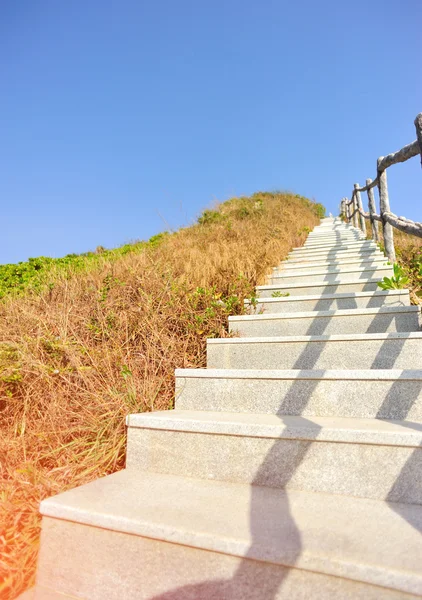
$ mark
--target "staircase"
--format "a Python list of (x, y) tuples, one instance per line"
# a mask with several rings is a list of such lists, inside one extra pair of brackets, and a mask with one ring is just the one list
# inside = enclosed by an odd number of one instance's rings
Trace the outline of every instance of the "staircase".
[(258, 287), (259, 301), (249, 303), (249, 315), (229, 317), (231, 331), (240, 337), (208, 340), (208, 369), (177, 369), (176, 374), (176, 410), (128, 416), (127, 469), (42, 502), (43, 525), (36, 587), (31, 596), (37, 600), (81, 599), (98, 600), (196, 600), (361, 599), (369, 600), (422, 598), (422, 340), (418, 308), (410, 305), (408, 290), (380, 291), (376, 282), (393, 271), (378, 248), (356, 229), (335, 219), (324, 219), (309, 236), (303, 247), (292, 250), (287, 261), (275, 268), (266, 285)]

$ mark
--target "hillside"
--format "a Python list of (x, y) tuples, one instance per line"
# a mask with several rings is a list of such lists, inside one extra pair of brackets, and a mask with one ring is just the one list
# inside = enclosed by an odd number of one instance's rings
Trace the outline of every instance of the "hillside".
[(227, 337), (227, 314), (242, 314), (244, 298), (253, 295), (255, 285), (262, 283), (270, 268), (284, 258), (292, 247), (300, 245), (324, 213), (323, 207), (299, 196), (282, 193), (258, 193), (248, 198), (235, 198), (203, 212), (195, 225), (136, 244), (109, 251), (100, 248), (96, 253), (59, 259), (32, 259), (26, 264), (0, 266), (0, 413), (2, 437), (0, 441), (2, 502), (0, 512), (0, 597), (12, 599), (32, 583), (37, 552), (39, 529), (38, 505), (41, 499), (119, 469), (124, 465), (126, 415), (131, 412), (167, 409), (173, 404), (173, 372), (176, 367), (199, 367), (205, 365), (205, 341), (207, 337)]

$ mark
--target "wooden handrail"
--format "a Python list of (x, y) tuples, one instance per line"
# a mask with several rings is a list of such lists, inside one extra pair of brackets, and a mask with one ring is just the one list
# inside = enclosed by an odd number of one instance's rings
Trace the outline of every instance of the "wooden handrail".
[[(400, 217), (391, 212), (390, 208), (386, 170), (393, 165), (406, 161), (413, 157), (420, 155), (422, 164), (422, 113), (419, 113), (414, 122), (417, 136), (416, 140), (393, 153), (377, 158), (377, 175), (374, 180), (366, 179), (366, 185), (361, 187), (355, 182), (350, 201), (345, 197), (341, 202), (341, 213), (348, 223), (353, 222), (355, 227), (360, 227), (365, 234), (366, 232), (365, 218), (371, 221), (372, 235), (375, 241), (379, 243), (378, 222), (382, 223), (385, 250), (390, 261), (394, 263), (396, 259), (393, 236), (393, 228), (415, 236), (422, 237), (422, 223), (413, 221), (404, 217)], [(361, 192), (367, 192), (369, 213), (364, 212), (361, 197)], [(378, 188), (380, 207), (380, 214), (376, 213), (375, 199), (373, 189)]]

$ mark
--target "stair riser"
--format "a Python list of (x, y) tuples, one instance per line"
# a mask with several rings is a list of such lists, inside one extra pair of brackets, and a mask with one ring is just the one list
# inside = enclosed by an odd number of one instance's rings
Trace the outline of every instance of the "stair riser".
[(342, 228), (337, 227), (337, 228), (328, 229), (326, 228), (316, 228), (310, 232), (307, 239), (320, 236), (331, 235), (344, 235), (344, 234), (348, 235), (363, 236), (363, 232), (359, 229), (353, 229), (344, 227)]
[(361, 241), (360, 243), (331, 245), (327, 244), (320, 248), (313, 248), (302, 246), (293, 248), (289, 254), (293, 256), (297, 255), (318, 253), (329, 253), (333, 254), (344, 253), (356, 253), (381, 252), (378, 246), (374, 244), (369, 245)]
[(268, 289), (266, 286), (258, 286), (257, 290), (259, 297), (271, 297), (274, 292), (287, 293), (291, 296), (319, 295), (345, 293), (370, 292), (380, 291), (378, 285), (379, 278), (372, 281), (366, 281), (344, 282), (332, 284), (319, 284), (303, 287), (299, 284), (292, 287), (280, 284)]
[(355, 315), (306, 317), (286, 319), (265, 319), (257, 317), (256, 319), (229, 319), (229, 331), (237, 333), (242, 337), (262, 337), (285, 336), (315, 335), (352, 334), (357, 332), (362, 333), (409, 332), (420, 330), (419, 314), (415, 312), (402, 313), (359, 314)]
[(334, 245), (327, 244), (321, 245), (305, 246), (292, 250), (292, 254), (297, 254), (302, 255), (304, 252), (309, 254), (326, 252), (329, 253), (337, 253), (338, 251), (359, 252), (366, 250), (375, 250), (379, 249), (374, 245), (368, 246), (362, 243), (352, 243), (348, 244)]
[(328, 248), (342, 248), (345, 246), (349, 246), (355, 248), (377, 248), (377, 246), (374, 242), (370, 241), (360, 240), (345, 240), (344, 242), (340, 240), (333, 242), (323, 242), (325, 241), (317, 242), (305, 242), (303, 246), (296, 247), (294, 250), (300, 250), (304, 248), (310, 249), (311, 248), (323, 247)]
[(287, 260), (287, 264), (292, 264), (296, 262), (305, 262), (326, 261), (330, 262), (337, 260), (347, 259), (351, 258), (356, 259), (365, 259), (369, 257), (383, 257), (387, 260), (381, 252), (372, 250), (360, 252), (350, 250), (352, 251), (336, 252), (310, 252), (306, 251), (298, 253), (289, 253)]
[(310, 239), (309, 237), (302, 247), (306, 247), (325, 244), (328, 245), (338, 245), (342, 244), (346, 245), (349, 243), (363, 242), (364, 241), (361, 236), (347, 235), (341, 235), (337, 236), (320, 236)]
[(358, 269), (350, 272), (344, 270), (333, 272), (327, 272), (324, 274), (320, 272), (311, 272), (300, 274), (273, 275), (269, 279), (271, 285), (275, 285), (279, 283), (283, 284), (310, 283), (318, 283), (326, 281), (329, 282), (334, 282), (339, 280), (344, 281), (356, 281), (374, 278), (379, 278), (380, 280), (384, 277), (390, 277), (394, 274), (391, 266), (385, 267), (376, 267), (363, 270)]
[[(411, 600), (413, 596), (373, 585), (270, 563), (157, 540), (65, 521), (60, 521), (44, 517), (38, 579), (39, 583), (34, 600), (64, 600), (68, 598), (96, 600), (183, 600), (214, 600), (233, 599), (262, 600), (267, 597), (273, 600), (290, 600), (296, 597), (299, 589), (301, 599), (308, 598), (315, 600), (380, 600)], [(57, 560), (58, 555), (66, 557), (63, 563)], [(291, 563), (295, 563), (295, 556), (291, 555)], [(62, 595), (59, 591), (66, 591), (69, 595)], [(90, 567), (88, 574), (86, 567), (87, 563)]]
[(316, 262), (324, 262), (325, 264), (329, 264), (335, 262), (342, 264), (343, 262), (352, 261), (379, 260), (387, 261), (388, 260), (382, 253), (378, 252), (356, 253), (346, 253), (342, 254), (332, 254), (334, 255), (327, 254), (315, 255), (313, 252), (307, 255), (296, 257), (292, 255), (288, 258), (282, 264), (287, 266), (304, 265), (308, 264), (312, 265)]
[[(232, 413), (258, 413), (312, 417), (380, 418), (384, 419), (422, 421), (422, 380), (411, 381), (363, 380), (293, 379), (284, 379), (232, 378), (216, 377), (212, 378), (176, 377), (176, 409), (184, 410), (226, 411)], [(269, 369), (273, 368), (288, 369), (328, 368), (318, 366), (313, 367), (315, 356), (308, 355), (307, 360), (298, 356), (297, 362), (307, 366), (284, 365), (275, 367), (276, 360), (267, 352), (267, 356), (257, 355), (256, 365), (249, 364), (245, 367), (247, 347), (243, 356), (234, 361), (236, 365), (228, 364), (226, 357), (210, 358), (210, 367), (221, 368), (241, 368), (242, 361), (245, 368)], [(335, 367), (346, 369), (345, 378), (348, 370), (360, 367), (350, 366), (351, 351), (348, 359), (343, 345), (343, 363)], [(361, 351), (371, 360), (376, 353), (370, 348), (366, 347)], [(420, 365), (421, 351), (420, 347), (415, 351)], [(274, 353), (276, 358), (283, 362), (282, 352)], [(334, 349), (325, 354), (326, 362), (329, 355), (334, 356)], [(407, 354), (417, 345), (410, 344)], [(371, 363), (364, 365), (369, 368)], [(335, 368), (330, 363), (329, 368)]]
[(385, 258), (379, 256), (379, 258), (360, 261), (351, 260), (347, 261), (319, 262), (309, 263), (296, 265), (292, 265), (285, 263), (281, 266), (273, 269), (273, 276), (281, 275), (297, 274), (325, 270), (328, 272), (335, 272), (350, 268), (361, 269), (383, 266), (387, 262)]
[(339, 494), (409, 503), (422, 503), (422, 487), (420, 477), (422, 466), (422, 449), (397, 446), (354, 443), (345, 443), (295, 439), (274, 439), (234, 435), (147, 429), (128, 427), (128, 442), (127, 468), (204, 479), (210, 479), (282, 488)]
[(304, 246), (316, 243), (343, 243), (348, 242), (363, 241), (364, 237), (356, 235), (347, 233), (340, 233), (342, 234), (327, 235), (309, 236), (304, 244)]
[(373, 308), (387, 306), (410, 306), (410, 297), (402, 295), (353, 297), (345, 298), (325, 298), (306, 300), (296, 300), (277, 302), (277, 298), (274, 298), (272, 302), (258, 303), (255, 310), (251, 308), (251, 314), (260, 312), (269, 313), (304, 312), (313, 310), (318, 311), (364, 308)]

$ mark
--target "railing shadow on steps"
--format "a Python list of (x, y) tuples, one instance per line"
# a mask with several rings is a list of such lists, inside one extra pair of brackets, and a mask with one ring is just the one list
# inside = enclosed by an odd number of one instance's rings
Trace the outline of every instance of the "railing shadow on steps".
[[(340, 204), (341, 216), (349, 223), (353, 223), (355, 227), (360, 227), (366, 235), (366, 227), (365, 218), (370, 220), (372, 232), (372, 236), (375, 242), (379, 242), (378, 222), (382, 223), (385, 250), (390, 262), (394, 263), (396, 259), (393, 236), (393, 227), (401, 231), (415, 236), (422, 237), (422, 223), (413, 221), (402, 216), (398, 216), (390, 211), (390, 206), (387, 182), (387, 169), (395, 164), (406, 161), (413, 157), (420, 155), (422, 165), (422, 113), (419, 113), (414, 121), (417, 137), (415, 141), (399, 150), (384, 157), (379, 157), (377, 161), (377, 175), (375, 179), (366, 179), (366, 185), (361, 187), (355, 182), (351, 200), (343, 198)], [(361, 192), (367, 192), (368, 198), (368, 213), (364, 212), (361, 197)], [(378, 187), (380, 211), (377, 215), (374, 193), (374, 187)]]
[[(304, 425), (310, 422), (313, 426), (313, 435), (311, 440), (303, 440), (292, 461), (284, 455), (277, 442), (273, 444), (256, 473), (251, 485), (250, 514), (250, 529), (252, 540), (247, 554), (241, 558), (231, 578), (207, 580), (196, 584), (190, 584), (156, 596), (150, 600), (245, 600), (245, 587), (252, 591), (248, 598), (258, 600), (274, 600), (289, 576), (291, 569), (297, 565), (303, 549), (301, 534), (290, 509), (288, 496), (284, 490), (305, 459), (308, 452), (314, 443), (318, 441), (319, 430), (312, 418), (302, 417)], [(320, 345), (317, 353), (309, 342), (292, 368), (298, 370), (298, 379), (292, 382), (279, 407), (277, 413), (281, 421), (295, 408), (294, 414), (303, 414), (318, 384), (318, 379), (308, 380), (306, 387), (300, 380), (300, 374), (307, 372), (316, 364), (328, 341)], [(420, 513), (412, 510), (412, 505), (400, 503), (400, 484), (407, 484), (421, 465), (418, 450), (414, 450), (410, 455), (393, 485), (385, 498), (390, 508), (415, 529), (422, 532), (422, 524)], [(400, 396), (400, 409), (396, 419), (405, 420), (422, 390), (422, 382), (419, 387), (413, 386), (412, 393), (408, 393), (404, 401), (400, 393), (399, 382), (395, 382), (380, 403), (376, 418), (384, 421), (392, 406), (396, 407)], [(268, 541), (269, 531), (272, 539), (279, 540), (280, 546), (289, 546), (289, 560), (282, 566), (256, 561), (256, 557), (261, 555), (259, 551)], [(278, 503), (276, 513), (271, 515), (271, 523), (267, 515), (263, 514), (262, 505), (263, 486), (267, 485), (269, 472), (274, 472), (275, 464), (282, 477), (280, 483), (284, 489), (274, 488), (274, 495)], [(394, 356), (389, 355), (389, 365), (386, 367), (385, 348), (386, 340), (382, 345), (370, 368), (393, 368), (399, 353)], [(408, 428), (420, 429), (422, 424), (408, 422)], [(307, 335), (322, 335), (324, 331), (320, 328), (316, 334), (311, 329)], [(319, 376), (323, 376), (326, 370), (317, 370)], [(301, 364), (306, 364), (306, 369), (301, 368)], [(286, 526), (287, 515), (290, 520)]]

